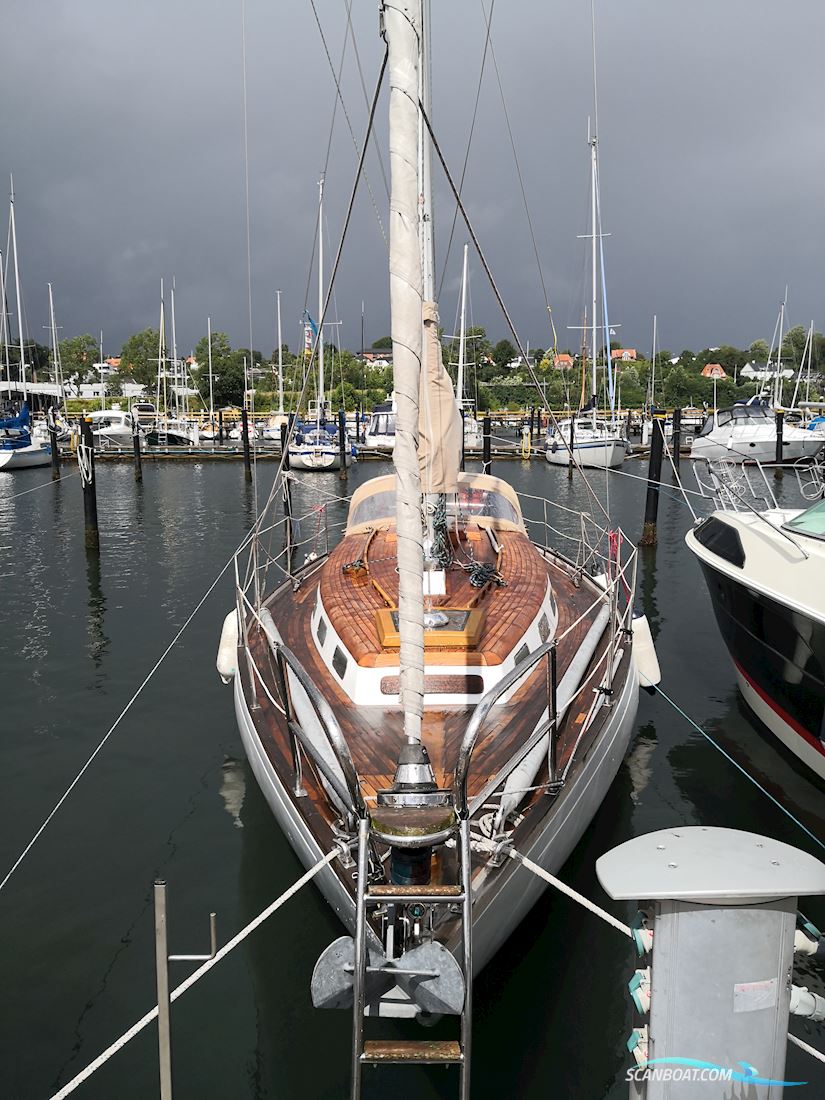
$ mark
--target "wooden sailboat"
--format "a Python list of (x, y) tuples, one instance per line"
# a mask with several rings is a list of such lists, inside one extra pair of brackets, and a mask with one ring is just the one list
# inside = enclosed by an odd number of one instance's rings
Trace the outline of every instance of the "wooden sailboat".
[(353, 1097), (358, 1095), (361, 1064), (384, 1056), (363, 1040), (364, 1015), (412, 1016), (446, 1012), (462, 1016), (461, 1038), (444, 1059), (462, 1064), (462, 1096), (469, 1096), (471, 980), (523, 918), (544, 887), (505, 857), (513, 847), (550, 870), (558, 870), (592, 819), (625, 754), (637, 710), (639, 678), (633, 652), (633, 567), (618, 532), (602, 531), (590, 549), (603, 563), (600, 577), (550, 548), (551, 509), (530, 531), (515, 491), (500, 478), (459, 472), (460, 419), (438, 339), (430, 247), (422, 247), (422, 228), (431, 226), (429, 190), (411, 171), (420, 134), (419, 97), (427, 110), (427, 91), (417, 89), (421, 43), (426, 40), (420, 10), (386, 0), (381, 8), (389, 52), (392, 192), (391, 296), (397, 414), (394, 474), (369, 481), (354, 492), (343, 538), (332, 551), (292, 571), (272, 584), (273, 522), (262, 516), (248, 562), (237, 564), (236, 608), (225, 621), (217, 665), (224, 679), (234, 681), (235, 712), (246, 753), (268, 803), (301, 860), (309, 867), (337, 844), (341, 854), (315, 880), (348, 932), (320, 958), (311, 986), (316, 1005), (354, 1008)]

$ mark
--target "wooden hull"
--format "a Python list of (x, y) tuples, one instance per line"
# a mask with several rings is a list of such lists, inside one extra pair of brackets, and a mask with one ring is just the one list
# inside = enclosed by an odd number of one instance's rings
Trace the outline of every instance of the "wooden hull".
[[(568, 772), (561, 792), (547, 796), (546, 748), (536, 777), (525, 784), (538, 789), (521, 798), (514, 824), (508, 828), (514, 848), (554, 872), (560, 868), (597, 812), (626, 752), (634, 725), (638, 699), (638, 678), (628, 642), (615, 651), (612, 705), (594, 705), (594, 689), (601, 682), (609, 633), (596, 618), (600, 590), (587, 579), (576, 584), (561, 560), (532, 548), (534, 555), (552, 582), (561, 609), (560, 630), (568, 628), (558, 653), (560, 681), (586, 649), (586, 639), (592, 636), (593, 651), (576, 674), (590, 681), (574, 695), (559, 727), (559, 767)], [(295, 795), (290, 739), (284, 720), (260, 686), (261, 679), (278, 695), (277, 681), (269, 641), (254, 620), (247, 621), (250, 649), (239, 648), (234, 688), (236, 716), (245, 751), (266, 800), (301, 861), (309, 868), (335, 844), (335, 812), (312, 769), (303, 770), (304, 795)], [(544, 663), (526, 677), (515, 693), (493, 709), (476, 753), (468, 787), (473, 832), (480, 838), (490, 832), (490, 785), (548, 718), (546, 669)], [(527, 913), (545, 887), (509, 859), (497, 865), (480, 849), (473, 858), (474, 906), (474, 968), (481, 969)], [(343, 730), (369, 806), (377, 791), (390, 785), (403, 734), (401, 709), (396, 702), (370, 706), (354, 705), (334, 682), (322, 689)], [(310, 613), (323, 581), (325, 562), (316, 562), (305, 572), (297, 592), (289, 582), (268, 598), (271, 628), (297, 656), (317, 684), (323, 673), (312, 643)], [(461, 740), (474, 707), (460, 704), (425, 705), (424, 737), (439, 785), (451, 785)], [(352, 870), (337, 861), (317, 877), (317, 885), (346, 928), (353, 931), (355, 915)], [(453, 951), (459, 951), (459, 927), (454, 916), (447, 914), (435, 930), (436, 937)], [(450, 882), (455, 859), (446, 848), (435, 858), (435, 876)], [(313, 720), (294, 698), (297, 721), (306, 730)], [(326, 575), (342, 575), (334, 556)], [(518, 596), (516, 588), (505, 590), (510, 603)], [(258, 672), (253, 681), (249, 663), (250, 655)], [(377, 947), (377, 926), (369, 934)]]

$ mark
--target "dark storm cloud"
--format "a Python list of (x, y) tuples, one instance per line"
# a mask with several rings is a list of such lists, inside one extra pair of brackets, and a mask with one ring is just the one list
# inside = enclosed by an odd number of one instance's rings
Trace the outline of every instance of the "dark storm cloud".
[[(14, 173), (19, 244), (28, 334), (44, 340), (47, 280), (52, 282), (63, 336), (102, 329), (111, 352), (132, 332), (157, 323), (159, 278), (177, 276), (178, 348), (188, 351), (205, 332), (206, 315), (238, 345), (248, 343), (240, 3), (166, 1), (129, 5), (98, 1), (28, 3), (6, 0), (1, 94), (4, 105), (0, 171)], [(768, 337), (787, 282), (791, 323), (821, 322), (820, 261), (825, 217), (820, 194), (824, 163), (817, 47), (825, 31), (825, 11), (817, 0), (802, 0), (784, 10), (760, 0), (704, 0), (682, 4), (635, 0), (598, 0), (599, 114), (603, 209), (611, 311), (624, 343), (648, 347), (653, 312), (659, 315), (662, 345), (676, 350)], [(274, 292), (282, 287), (285, 336), (294, 344), (308, 283), (315, 312), (315, 278), (309, 274), (319, 174), (324, 164), (335, 90), (309, 0), (280, 3), (248, 0), (246, 10), (254, 345), (268, 353), (275, 341)], [(583, 243), (575, 238), (587, 229), (587, 120), (592, 111), (589, 2), (497, 2), (493, 41), (561, 345), (572, 344), (583, 303)], [(549, 343), (544, 303), (492, 61), (488, 60), (464, 192), (468, 207), (517, 326), (532, 345)], [(484, 43), (481, 0), (434, 1), (434, 115), (442, 146), (456, 175), (463, 161)], [(365, 300), (369, 340), (388, 331), (386, 249), (366, 190), (362, 188), (334, 299), (345, 345), (358, 344), (361, 299)], [(354, 146), (339, 106), (327, 177), (328, 257), (337, 242), (355, 163)], [(369, 95), (381, 60), (376, 0), (354, 0), (352, 17)], [(366, 119), (365, 98), (350, 41), (342, 75), (345, 106), (360, 143)], [(473, 319), (497, 339), (507, 332), (471, 255)], [(335, 66), (339, 64), (346, 26), (344, 0), (315, 0)], [(459, 226), (449, 258), (441, 303), (443, 324), (452, 329), (464, 231)], [(437, 263), (440, 277), (453, 208), (436, 168)], [(386, 228), (386, 195), (376, 155), (371, 150), (366, 170)], [(385, 149), (385, 102), (377, 130)]]

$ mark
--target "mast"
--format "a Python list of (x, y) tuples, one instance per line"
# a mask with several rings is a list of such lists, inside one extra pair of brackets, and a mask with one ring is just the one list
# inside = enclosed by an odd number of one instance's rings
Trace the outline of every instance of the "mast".
[(596, 197), (596, 169), (597, 137), (588, 133), (588, 140), (591, 150), (591, 263), (592, 267), (591, 322), (592, 335), (591, 340), (591, 396), (593, 429), (596, 429), (597, 403), (597, 273), (598, 269), (597, 258), (597, 234)]
[(650, 397), (650, 413), (652, 414), (655, 403), (655, 384), (656, 362), (657, 321), (657, 316), (654, 314), (653, 323), (652, 365), (651, 374)]
[(281, 316), (281, 289), (277, 290), (277, 327), (278, 349), (278, 386), (279, 400), (278, 413), (283, 415), (284, 411), (283, 358), (282, 351)]
[(100, 376), (101, 386), (101, 410), (105, 410), (105, 395), (106, 391), (105, 386), (105, 382), (103, 372), (104, 363), (103, 352), (103, 330), (100, 330), (99, 347)]
[[(419, 233), (421, 253), (423, 301), (434, 301), (434, 250), (432, 204), (431, 144), (422, 115), (419, 111), (418, 126), (418, 147), (420, 191), (419, 212)], [(420, 15), (419, 64), (418, 80), (420, 101), (428, 118), (432, 118), (431, 103), (431, 25), (430, 0), (420, 0)]]
[(319, 181), (319, 220), (318, 283), (318, 399), (318, 419), (323, 423), (325, 419), (324, 367), (324, 345), (323, 332), (324, 292), (323, 265), (323, 199), (324, 175)]
[(214, 411), (213, 388), (212, 355), (211, 316), (207, 318), (208, 337), (208, 366), (209, 388), (209, 424), (214, 436)]
[(64, 416), (68, 419), (68, 414), (62, 372), (62, 367), (59, 348), (53, 300), (52, 284), (48, 283), (49, 308), (50, 316), (50, 326), (52, 338), (52, 346), (53, 358), (55, 366), (55, 379), (59, 387), (63, 408)]
[(4, 363), (6, 372), (7, 392), (9, 399), (11, 398), (11, 372), (8, 348), (8, 339), (9, 335), (8, 326), (8, 318), (5, 283), (5, 275), (3, 258), (3, 254), (0, 252), (0, 304), (2, 307), (2, 319), (0, 322), (0, 339), (3, 343)]
[(787, 299), (787, 285), (785, 291), (785, 295), (780, 306), (779, 325), (776, 368), (774, 387), (774, 406), (781, 406), (782, 391), (783, 387), (781, 373), (782, 368), (781, 363), (784, 319), (784, 315)]
[(22, 385), (23, 401), (27, 402), (28, 396), (25, 368), (21, 298), (20, 287), (14, 206), (13, 177), (10, 176), (10, 224), (12, 245), (14, 257), (14, 266), (18, 328), (20, 362), (19, 366), (20, 380)]
[(419, 64), (420, 5), (408, 5), (402, 0), (383, 0), (383, 31), (388, 44), (390, 93), (389, 98), (391, 192), (390, 239), (390, 280), (394, 373), (397, 407), (394, 458), (397, 482), (396, 505), (399, 606), (401, 704), (404, 715), (404, 732), (408, 743), (420, 743), (424, 693), (423, 564), (423, 539), (421, 509), (421, 481), (417, 454), (420, 381), (423, 337), (422, 311), (423, 297), (418, 171), (420, 161)]
[(458, 403), (462, 407), (464, 394), (464, 376), (466, 349), (466, 296), (468, 269), (468, 246), (465, 242), (464, 248), (461, 299), (461, 305), (458, 362), (456, 390), (456, 396)]
[(168, 411), (167, 406), (165, 360), (165, 341), (164, 328), (165, 324), (164, 311), (164, 290), (163, 277), (160, 281), (160, 310), (158, 356), (158, 372), (156, 388), (156, 414), (160, 414), (161, 408), (161, 386), (163, 395), (163, 411), (165, 415)]
[(173, 278), (170, 297), (171, 299), (171, 324), (172, 346), (172, 386), (174, 401), (175, 416), (180, 418), (180, 403), (178, 379), (178, 362), (176, 342), (175, 301), (175, 277), (173, 274)]

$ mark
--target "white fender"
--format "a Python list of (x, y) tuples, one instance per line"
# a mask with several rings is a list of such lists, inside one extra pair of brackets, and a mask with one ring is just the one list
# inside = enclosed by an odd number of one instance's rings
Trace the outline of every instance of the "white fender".
[(237, 652), (239, 633), (237, 612), (234, 608), (225, 618), (223, 623), (216, 661), (216, 668), (224, 684), (228, 684), (235, 677), (237, 670)]
[(649, 623), (645, 615), (641, 614), (633, 617), (631, 624), (633, 639), (633, 655), (638, 674), (640, 686), (644, 688), (651, 688), (661, 682), (661, 673)]

